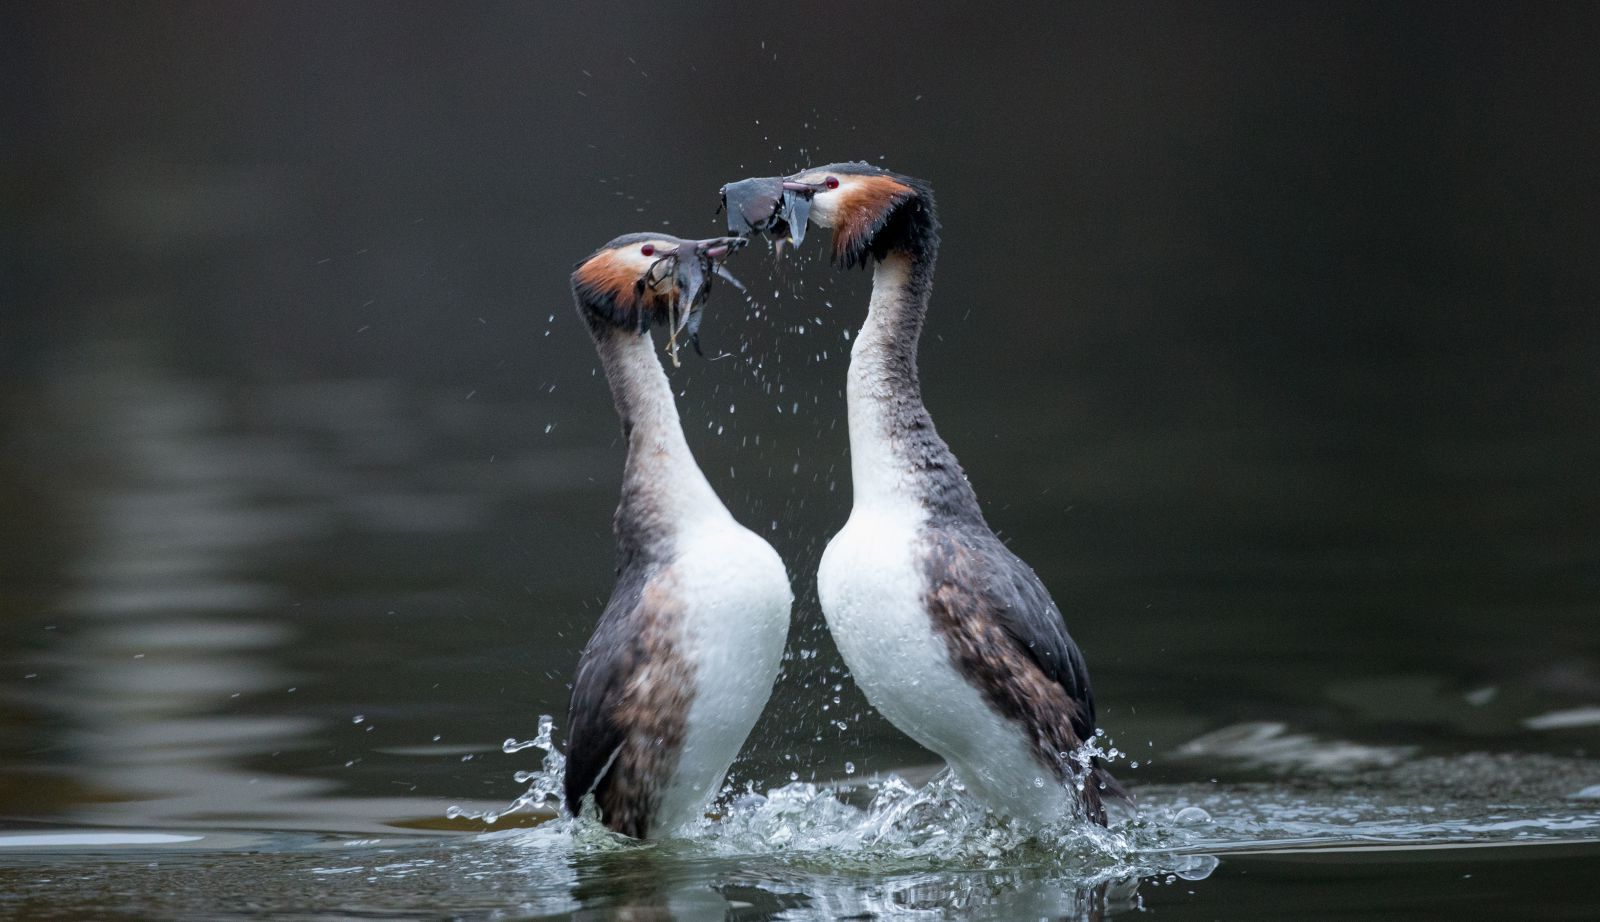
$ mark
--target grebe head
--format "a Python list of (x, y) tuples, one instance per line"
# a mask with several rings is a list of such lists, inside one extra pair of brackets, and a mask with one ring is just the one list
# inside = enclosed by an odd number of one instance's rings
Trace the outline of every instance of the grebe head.
[(685, 329), (696, 344), (700, 312), (708, 296), (713, 278), (719, 276), (742, 290), (742, 285), (721, 265), (727, 256), (748, 241), (734, 236), (690, 241), (659, 233), (635, 233), (616, 238), (579, 263), (572, 276), (572, 290), (582, 312), (597, 330), (608, 326), (645, 333), (653, 322), (665, 324), (674, 335)]
[(937, 225), (931, 188), (926, 182), (862, 162), (852, 162), (805, 169), (791, 176), (747, 179), (724, 186), (722, 192), (731, 234), (764, 233), (800, 245), (809, 223), (833, 230), (832, 260), (846, 267), (864, 264), (870, 256), (882, 260), (890, 251), (936, 244)]

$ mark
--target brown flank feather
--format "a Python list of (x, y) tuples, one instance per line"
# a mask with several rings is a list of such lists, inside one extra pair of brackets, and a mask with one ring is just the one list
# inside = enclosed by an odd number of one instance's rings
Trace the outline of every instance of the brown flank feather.
[(650, 615), (642, 620), (627, 667), (631, 674), (610, 718), (626, 733), (608, 771), (594, 788), (595, 800), (606, 827), (633, 838), (644, 838), (651, 833), (650, 823), (662, 791), (657, 786), (673, 774), (685, 738), (687, 714), (695, 692), (692, 671), (677, 649), (675, 641), (681, 619), (676, 587), (669, 571), (645, 587), (639, 607)]
[[(1059, 683), (1052, 681), (1002, 627), (992, 608), (999, 601), (982, 592), (989, 575), (959, 541), (937, 531), (931, 536), (924, 560), (932, 584), (925, 600), (936, 630), (945, 639), (956, 667), (1000, 714), (1017, 723), (1032, 740), (1038, 760), (1061, 781), (1075, 781), (1078, 771), (1061, 753), (1071, 753), (1084, 742), (1073, 727), (1082, 710)], [(1080, 788), (1085, 811), (1091, 820), (1105, 826), (1106, 821), (1097, 779), (1091, 779)]]

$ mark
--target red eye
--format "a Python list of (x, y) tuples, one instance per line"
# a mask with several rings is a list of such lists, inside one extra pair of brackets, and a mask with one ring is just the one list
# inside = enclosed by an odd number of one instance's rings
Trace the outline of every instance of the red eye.
[(652, 244), (646, 244), (642, 246), (640, 251), (643, 256), (652, 256), (656, 250)]
[(833, 176), (828, 176), (824, 181), (824, 185), (829, 189), (836, 189), (839, 185), (839, 180)]

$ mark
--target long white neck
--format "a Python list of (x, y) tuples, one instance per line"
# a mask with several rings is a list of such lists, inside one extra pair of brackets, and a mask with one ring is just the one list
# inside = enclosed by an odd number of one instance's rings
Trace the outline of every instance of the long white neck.
[(859, 511), (913, 507), (932, 517), (982, 521), (977, 501), (955, 457), (937, 433), (922, 399), (916, 353), (931, 291), (932, 255), (892, 250), (876, 265), (868, 316), (853, 347), (847, 382), (847, 393), (854, 504)]
[[(904, 312), (911, 266), (908, 256), (896, 253), (876, 265), (867, 318), (853, 346), (847, 381), (847, 399), (854, 505), (859, 508), (915, 503), (916, 494), (912, 471), (893, 440), (898, 405), (905, 396), (906, 366), (903, 344), (896, 335)], [(915, 384), (915, 357), (911, 355), (911, 382)]]
[(685, 440), (669, 381), (660, 363), (649, 335), (612, 329), (597, 337), (599, 352), (628, 441), (628, 449), (621, 500), (615, 522), (620, 549), (626, 554), (646, 548), (632, 546), (658, 542), (697, 521), (731, 517), (699, 468)]

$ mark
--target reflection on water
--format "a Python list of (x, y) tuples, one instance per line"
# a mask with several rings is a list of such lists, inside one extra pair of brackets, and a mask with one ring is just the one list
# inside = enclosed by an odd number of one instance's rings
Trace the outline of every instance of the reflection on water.
[[(1593, 12), (1583, 5), (1445, 16), (1425, 5), (1205, 5), (996, 8), (856, 4), (822, 42), (759, 5), (642, 5), (601, 23), (586, 6), (343, 9), (189, 6), (8, 4), (0, 36), (12, 105), (0, 151), (0, 414), (0, 916), (385, 916), (815, 919), (855, 916), (1283, 918), (1310, 914), (1594, 918), (1600, 782), (1600, 583), (1600, 454), (1592, 244)], [(721, 494), (792, 563), (797, 624), (771, 708), (733, 772), (735, 796), (694, 840), (633, 849), (533, 811), (482, 824), (445, 815), (502, 809), (528, 787), (540, 754), (501, 749), (565, 707), (572, 670), (612, 582), (609, 522), (622, 463), (614, 415), (565, 291), (571, 260), (623, 229), (713, 230), (714, 189), (729, 177), (878, 154), (939, 184), (947, 246), (922, 354), (927, 400), (1003, 534), (1054, 590), (1092, 664), (1102, 714), (1142, 809), (1099, 837), (1022, 843), (931, 779), (928, 756), (866, 708), (822, 628), (811, 588), (820, 544), (849, 513), (842, 370), (870, 277), (831, 272), (816, 245), (768, 276), (755, 250), (734, 268), (763, 302), (707, 314), (708, 353), (675, 373), (692, 444)], [(730, 76), (779, 73), (803, 92)]]
[[(1421, 809), (1419, 801), (1367, 796), (1331, 788), (1288, 790), (1284, 786), (1154, 789), (1144, 818), (1123, 820), (1104, 838), (1083, 829), (1049, 841), (1008, 841), (1003, 852), (942, 855), (913, 842), (907, 848), (859, 839), (861, 814), (841, 804), (846, 791), (825, 792), (798, 785), (735, 808), (733, 828), (709, 829), (695, 839), (644, 846), (621, 844), (597, 826), (558, 823), (432, 843), (392, 837), (300, 840), (285, 836), (234, 842), (225, 834), (158, 850), (150, 837), (95, 835), (96, 841), (33, 842), (0, 852), (0, 908), (70, 919), (114, 896), (162, 914), (222, 918), (243, 899), (251, 912), (478, 918), (575, 914), (584, 918), (821, 920), (882, 917), (1090, 919), (1156, 908), (1184, 918), (1216, 918), (1246, 902), (1271, 918), (1305, 908), (1305, 891), (1317, 891), (1351, 913), (1383, 907), (1398, 898), (1451, 906), (1460, 899), (1529, 887), (1550, 917), (1578, 917), (1588, 898), (1569, 885), (1592, 864), (1593, 844), (1581, 844), (1600, 824), (1596, 811), (1564, 832), (1553, 823), (1503, 818), (1518, 808), (1496, 805), (1503, 828), (1428, 828), (1400, 819)], [(1463, 796), (1489, 806), (1494, 799), (1470, 787), (1479, 780), (1443, 764), (1421, 772), (1447, 801)], [(784, 844), (745, 835), (755, 824), (804, 821), (808, 827)], [(1204, 799), (1216, 815), (1177, 823), (1177, 805), (1189, 798)], [(945, 789), (936, 799), (907, 789), (908, 795), (958, 815), (966, 808)], [(1004, 830), (973, 815), (968, 845)], [(1447, 910), (1441, 918), (1474, 917), (1471, 907)], [(1363, 884), (1353, 892), (1338, 892), (1354, 878)]]
[(78, 556), (66, 565), (69, 587), (55, 609), (72, 630), (58, 632), (47, 651), (42, 680), (29, 687), (33, 706), (65, 717), (64, 757), (51, 766), (96, 792), (92, 802), (60, 805), (64, 817), (101, 823), (223, 825), (250, 813), (316, 797), (330, 788), (327, 782), (246, 771), (238, 763), (248, 754), (296, 745), (315, 723), (294, 714), (240, 715), (229, 703), (293, 684), (268, 654), (294, 638), (293, 630), (272, 614), (287, 602), (282, 589), (255, 577), (272, 548), (303, 539), (313, 521), (259, 505), (264, 479), (288, 472), (264, 467), (260, 445), (225, 431), (229, 413), (216, 392), (164, 378), (147, 355), (134, 345), (110, 345), (76, 356), (58, 373), (46, 412), (64, 422), (66, 444), (90, 448), (59, 471), (60, 513), (78, 533)]
[[(204, 380), (174, 378), (143, 340), (93, 344), (58, 357), (32, 423), (48, 429), (47, 448), (6, 459), (49, 474), (41, 491), (49, 533), (69, 533), (71, 552), (50, 575), (31, 575), (52, 589), (45, 611), (2, 625), (21, 641), (0, 655), (22, 672), (0, 676), (0, 699), (21, 723), (0, 776), (26, 779), (21, 785), (0, 783), (0, 812), (99, 823), (200, 827), (245, 825), (350, 831), (405, 817), (442, 817), (444, 804), (392, 795), (417, 792), (420, 783), (397, 782), (389, 767), (410, 762), (440, 775), (494, 748), (428, 708), (401, 709), (393, 691), (406, 687), (408, 659), (384, 660), (398, 623), (439, 612), (441, 593), (413, 561), (439, 536), (477, 535), (492, 492), (502, 497), (588, 487), (587, 458), (576, 452), (511, 454), (489, 479), (444, 459), (427, 465), (418, 458), (439, 429), (415, 418), (418, 407), (378, 381), (241, 390)], [(375, 579), (387, 587), (374, 602), (359, 585), (374, 555), (345, 555), (343, 542), (351, 532), (392, 549)], [(504, 638), (499, 619), (464, 635), (463, 646)], [(395, 714), (430, 722), (428, 734), (389, 728)], [(416, 698), (461, 675), (433, 661), (434, 679)], [(497, 706), (473, 715), (499, 729), (509, 724)], [(366, 739), (334, 739), (337, 725), (368, 735)], [(565, 644), (541, 652), (563, 663)], [(360, 795), (331, 801), (330, 793), (353, 789)], [(348, 679), (375, 687), (352, 695)], [(346, 662), (344, 670), (328, 670), (324, 657)], [(432, 649), (446, 659), (458, 650)]]
[[(1007, 918), (1091, 918), (1225, 897), (1256, 854), (1364, 855), (1392, 849), (1575, 845), (1600, 840), (1600, 765), (1566, 742), (1595, 724), (1581, 696), (1552, 697), (1512, 675), (1469, 686), (1425, 676), (1381, 674), (1329, 683), (1324, 698), (1356, 716), (1341, 726), (1291, 706), (1280, 717), (1187, 731), (1238, 702), (1135, 694), (1110, 709), (1135, 753), (1117, 764), (1141, 799), (1108, 830), (1070, 829), (1042, 839), (1023, 835), (975, 808), (947, 776), (903, 768), (922, 756), (874, 721), (832, 722), (862, 708), (805, 624), (770, 721), (719, 811), (687, 841), (627, 847), (595, 827), (552, 819), (560, 769), (559, 730), (532, 715), (561, 707), (575, 652), (597, 612), (610, 540), (603, 527), (573, 526), (611, 505), (612, 453), (565, 444), (496, 446), (484, 432), (517, 428), (540, 407), (478, 405), (466, 421), (437, 397), (377, 381), (243, 388), (175, 376), (136, 341), (87, 347), (54, 365), (39, 424), (71, 451), (31, 450), (22, 460), (51, 474), (37, 496), (68, 541), (42, 610), (3, 627), (22, 642), (1, 654), (0, 695), (20, 730), (0, 755), (0, 812), (18, 821), (0, 835), (0, 910), (81, 916), (116, 892), (159, 914), (204, 914), (243, 895), (276, 912), (335, 906), (347, 912), (819, 919), (907, 914)], [(1170, 684), (1189, 661), (1156, 648), (1134, 665), (1107, 664), (1113, 688), (1131, 674)], [(1482, 752), (1488, 727), (1531, 733), (1519, 752)], [(830, 762), (867, 768), (837, 782), (799, 772)], [(1431, 728), (1421, 737), (1369, 732), (1375, 719)], [(820, 719), (789, 721), (820, 688), (826, 692)], [(181, 891), (166, 876), (204, 871), (204, 886)], [(546, 524), (572, 541), (542, 542), (527, 522)], [(1270, 662), (1234, 669), (1270, 684)], [(818, 528), (790, 516), (786, 524), (802, 535)]]
[(1310, 735), (1289, 733), (1285, 724), (1278, 722), (1256, 722), (1236, 725), (1217, 730), (1188, 741), (1174, 750), (1172, 756), (1180, 759), (1203, 760), (1230, 759), (1245, 767), (1267, 767), (1283, 770), (1296, 770), (1330, 774), (1350, 772), (1369, 767), (1391, 767), (1400, 763), (1417, 750), (1415, 746), (1374, 746), (1339, 740), (1320, 740)]

